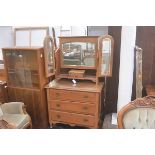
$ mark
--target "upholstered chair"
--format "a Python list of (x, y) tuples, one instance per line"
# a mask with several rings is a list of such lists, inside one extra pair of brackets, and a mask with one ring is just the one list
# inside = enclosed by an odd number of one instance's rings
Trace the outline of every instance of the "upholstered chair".
[(155, 96), (147, 96), (143, 98), (139, 98), (131, 102), (121, 109), (118, 114), (118, 128), (127, 129), (155, 129)]
[(8, 102), (10, 103), (5, 103), (0, 105), (0, 120), (3, 120), (9, 124), (11, 124), (15, 128), (19, 129), (24, 128), (32, 128), (32, 125), (30, 116), (27, 114), (24, 103), (20, 102)]

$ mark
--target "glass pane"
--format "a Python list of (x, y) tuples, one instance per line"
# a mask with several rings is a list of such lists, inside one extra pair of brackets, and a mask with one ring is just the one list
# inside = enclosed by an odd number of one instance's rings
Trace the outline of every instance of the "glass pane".
[(6, 52), (6, 57), (7, 65), (8, 69), (15, 69), (15, 52)]
[(11, 52), (6, 52), (6, 59), (8, 66), (8, 79), (9, 85), (14, 86), (24, 87), (33, 88), (38, 88), (39, 86), (39, 74), (37, 60), (37, 53), (32, 51), (27, 51), (21, 52), (23, 51), (15, 51)]
[[(2, 50), (0, 48), (0, 60), (3, 60)], [(0, 64), (1, 64), (1, 63), (0, 62)]]
[(29, 34), (30, 36), (29, 30), (21, 31), (23, 30), (19, 31), (16, 31), (16, 46), (29, 46)]
[(25, 85), (27, 87), (34, 88), (38, 88), (39, 86), (39, 76), (37, 71), (35, 74), (35, 71), (29, 70), (25, 70), (25, 78), (26, 76)]
[(37, 59), (37, 52), (30, 51), (26, 51), (25, 53), (24, 51), (24, 62), (25, 78), (26, 76), (25, 82), (25, 86), (27, 87), (34, 88), (38, 88), (39, 86), (39, 74), (38, 65), (40, 65), (36, 62), (38, 62)]
[(23, 51), (24, 61), (24, 68), (30, 70), (34, 71), (38, 71), (37, 55), (37, 52), (29, 51), (25, 51), (24, 53)]
[(80, 66), (96, 67), (95, 66), (95, 43), (83, 42), (74, 42), (70, 43), (66, 43), (62, 44), (62, 59), (63, 59), (62, 61), (63, 65)]
[(52, 42), (49, 42), (48, 45), (47, 49), (48, 55), (48, 61), (49, 63), (53, 63), (53, 55), (52, 51), (53, 47)]
[(31, 46), (43, 46), (43, 42), (46, 35), (46, 30), (31, 30)]
[(6, 59), (8, 66), (8, 74), (9, 84), (13, 86), (25, 86), (25, 77), (24, 72), (23, 59), (23, 55), (19, 52), (15, 52), (15, 51), (13, 52), (7, 52), (6, 55)]
[(8, 74), (8, 84), (11, 86), (15, 86), (16, 82), (15, 76), (15, 72), (13, 70), (12, 73), (9, 69)]
[(17, 70), (16, 68), (15, 75), (16, 81), (15, 86), (24, 87), (25, 87), (25, 80), (26, 80), (24, 68), (18, 68)]
[(102, 55), (101, 70), (101, 75), (106, 75), (110, 73), (110, 69), (111, 57), (111, 40), (109, 39), (104, 39), (102, 43)]

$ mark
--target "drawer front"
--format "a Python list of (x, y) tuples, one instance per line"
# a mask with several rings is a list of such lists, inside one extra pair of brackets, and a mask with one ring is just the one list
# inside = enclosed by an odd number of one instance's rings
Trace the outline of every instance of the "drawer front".
[(96, 100), (96, 93), (84, 92), (75, 91), (63, 90), (54, 89), (50, 89), (49, 92), (49, 100), (67, 100), (76, 101), (91, 102), (95, 102)]
[(93, 116), (84, 115), (80, 114), (69, 113), (67, 112), (63, 112), (51, 110), (50, 113), (50, 120), (61, 122), (69, 123), (74, 124), (81, 125), (90, 126), (94, 126), (95, 122), (95, 120)]
[(53, 109), (57, 110), (66, 111), (80, 113), (92, 115), (95, 115), (95, 104), (84, 103), (74, 102), (62, 101), (52, 100), (54, 101), (49, 101), (49, 105), (51, 110)]

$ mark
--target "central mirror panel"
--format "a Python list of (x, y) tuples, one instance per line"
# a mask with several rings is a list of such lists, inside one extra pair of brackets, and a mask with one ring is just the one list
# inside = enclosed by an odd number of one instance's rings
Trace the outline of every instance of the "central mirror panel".
[(89, 67), (93, 67), (94, 69), (96, 61), (94, 60), (96, 60), (95, 51), (95, 43), (87, 42), (70, 42), (66, 43), (63, 43), (61, 48), (62, 50), (62, 66), (74, 66)]

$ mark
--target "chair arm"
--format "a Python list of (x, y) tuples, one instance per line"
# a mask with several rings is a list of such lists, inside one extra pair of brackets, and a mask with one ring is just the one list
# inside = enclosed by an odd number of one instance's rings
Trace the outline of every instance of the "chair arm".
[(1, 108), (4, 114), (6, 113), (9, 114), (25, 114), (25, 106), (23, 102), (8, 102), (10, 103), (5, 103), (1, 105)]

